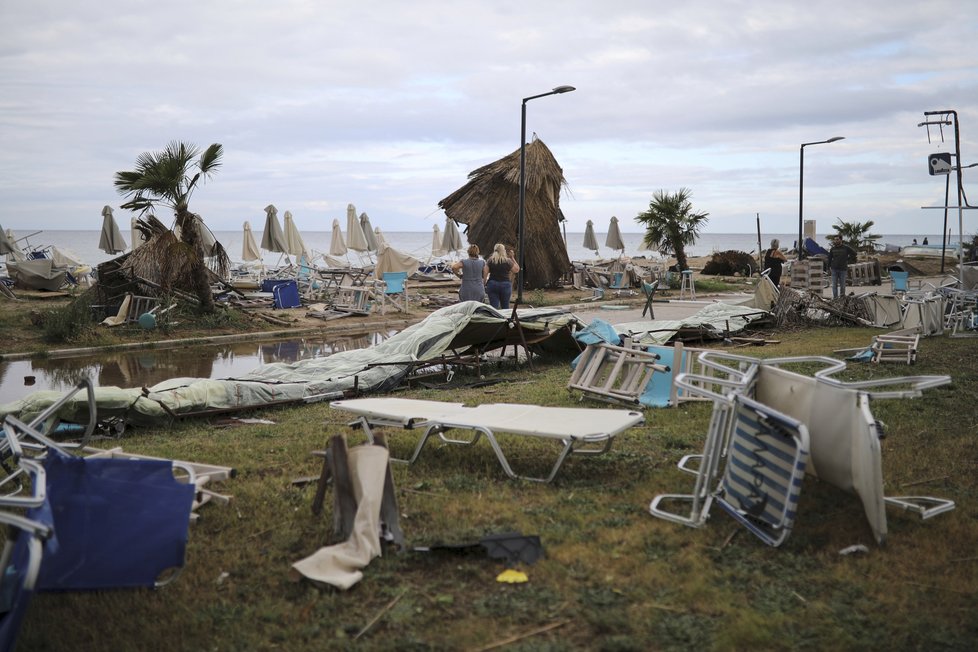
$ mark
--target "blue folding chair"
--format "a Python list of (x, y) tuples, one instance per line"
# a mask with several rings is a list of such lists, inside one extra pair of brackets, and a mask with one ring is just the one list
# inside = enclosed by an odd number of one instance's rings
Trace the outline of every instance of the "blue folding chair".
[[(407, 277), (407, 272), (384, 272), (382, 275), (382, 291), (380, 295), (381, 314), (385, 314), (388, 303), (395, 308), (404, 312), (408, 312)], [(398, 297), (403, 299), (403, 307), (397, 304)]]
[(891, 281), (891, 292), (894, 294), (905, 294), (908, 290), (908, 284), (909, 272), (892, 270), (889, 272)]

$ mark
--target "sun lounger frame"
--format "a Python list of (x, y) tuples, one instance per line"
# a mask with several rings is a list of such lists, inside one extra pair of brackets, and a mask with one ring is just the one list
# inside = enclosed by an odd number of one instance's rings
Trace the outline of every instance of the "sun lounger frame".
[[(610, 451), (615, 436), (626, 429), (644, 422), (643, 414), (637, 411), (602, 409), (545, 407), (519, 404), (495, 404), (469, 407), (456, 403), (388, 398), (368, 398), (333, 401), (330, 407), (355, 414), (357, 418), (351, 425), (362, 429), (372, 442), (375, 438), (372, 428), (385, 427), (424, 430), (410, 457), (404, 459), (390, 458), (394, 462), (412, 464), (418, 460), (427, 443), (434, 437), (447, 444), (471, 446), (485, 436), (506, 475), (511, 478), (546, 483), (553, 481), (569, 455), (594, 456)], [(515, 473), (497, 438), (498, 434), (520, 435), (555, 441), (561, 446), (556, 459), (547, 476), (539, 477)], [(463, 430), (473, 433), (468, 439), (452, 438), (445, 435), (452, 430)]]
[[(677, 381), (680, 386), (714, 399), (714, 410), (702, 455), (686, 455), (678, 463), (679, 469), (697, 475), (692, 494), (659, 494), (648, 507), (654, 516), (697, 528), (707, 520), (711, 506), (722, 492), (721, 462), (729, 456), (731, 430), (734, 426), (733, 407), (738, 396), (746, 396), (805, 424), (809, 431), (810, 474), (857, 495), (861, 500), (875, 538), (882, 545), (886, 535), (885, 506), (889, 505), (917, 513), (923, 520), (955, 508), (952, 500), (923, 496), (883, 496), (882, 467), (878, 425), (869, 408), (869, 399), (895, 398), (906, 399), (920, 396), (922, 391), (951, 382), (949, 376), (914, 376), (851, 382), (840, 381), (832, 376), (846, 367), (845, 362), (821, 356), (778, 358), (764, 360), (711, 351), (699, 355), (700, 364), (713, 371), (712, 377), (681, 374)], [(843, 414), (830, 414), (826, 407), (834, 394), (852, 395)], [(797, 363), (821, 363), (823, 368), (811, 375), (804, 375), (782, 367)], [(806, 423), (808, 414), (813, 411), (847, 423)], [(676, 502), (689, 506), (689, 514), (671, 509)], [(769, 538), (761, 536), (769, 545), (780, 545)], [(689, 463), (699, 458), (699, 466), (694, 469)]]

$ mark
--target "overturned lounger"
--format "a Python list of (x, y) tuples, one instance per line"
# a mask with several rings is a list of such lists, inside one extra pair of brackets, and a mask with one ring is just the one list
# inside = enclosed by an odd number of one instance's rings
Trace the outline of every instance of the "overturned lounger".
[[(400, 427), (405, 429), (424, 428), (424, 432), (411, 457), (406, 460), (391, 460), (410, 464), (416, 461), (430, 437), (436, 434), (443, 442), (471, 446), (484, 434), (492, 447), (504, 471), (509, 477), (551, 483), (568, 454), (595, 455), (608, 451), (615, 436), (626, 429), (644, 422), (642, 412), (627, 410), (551, 407), (517, 404), (488, 404), (470, 408), (458, 403), (392, 398), (366, 398), (331, 402), (331, 407), (353, 413), (369, 438), (373, 439), (372, 426)], [(519, 475), (512, 470), (495, 436), (502, 433), (551, 439), (562, 443), (562, 448), (548, 476), (541, 478)], [(452, 429), (475, 430), (475, 436), (467, 441), (446, 438), (444, 433)]]

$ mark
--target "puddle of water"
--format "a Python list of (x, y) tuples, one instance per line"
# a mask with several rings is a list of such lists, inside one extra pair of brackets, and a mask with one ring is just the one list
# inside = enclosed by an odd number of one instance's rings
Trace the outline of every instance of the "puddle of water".
[(260, 342), (253, 341), (191, 347), (102, 353), (68, 358), (54, 358), (0, 362), (0, 406), (41, 390), (66, 391), (75, 386), (78, 380), (87, 375), (96, 386), (147, 387), (175, 377), (208, 378), (212, 379), (234, 377), (275, 362), (288, 362), (325, 357), (335, 352), (369, 347), (391, 336), (393, 332), (375, 332), (348, 337), (314, 338)]

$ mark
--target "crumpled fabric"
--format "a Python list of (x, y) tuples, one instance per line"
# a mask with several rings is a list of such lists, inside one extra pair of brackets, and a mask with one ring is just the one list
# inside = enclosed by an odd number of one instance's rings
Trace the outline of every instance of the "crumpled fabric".
[(323, 547), (311, 555), (293, 564), (292, 568), (306, 578), (316, 583), (330, 585), (346, 591), (364, 577), (361, 569), (366, 567), (372, 559), (382, 554), (380, 538), (380, 512), (389, 453), (383, 446), (365, 445), (352, 448), (349, 452), (349, 466), (357, 507), (353, 530), (349, 538), (342, 543)]

